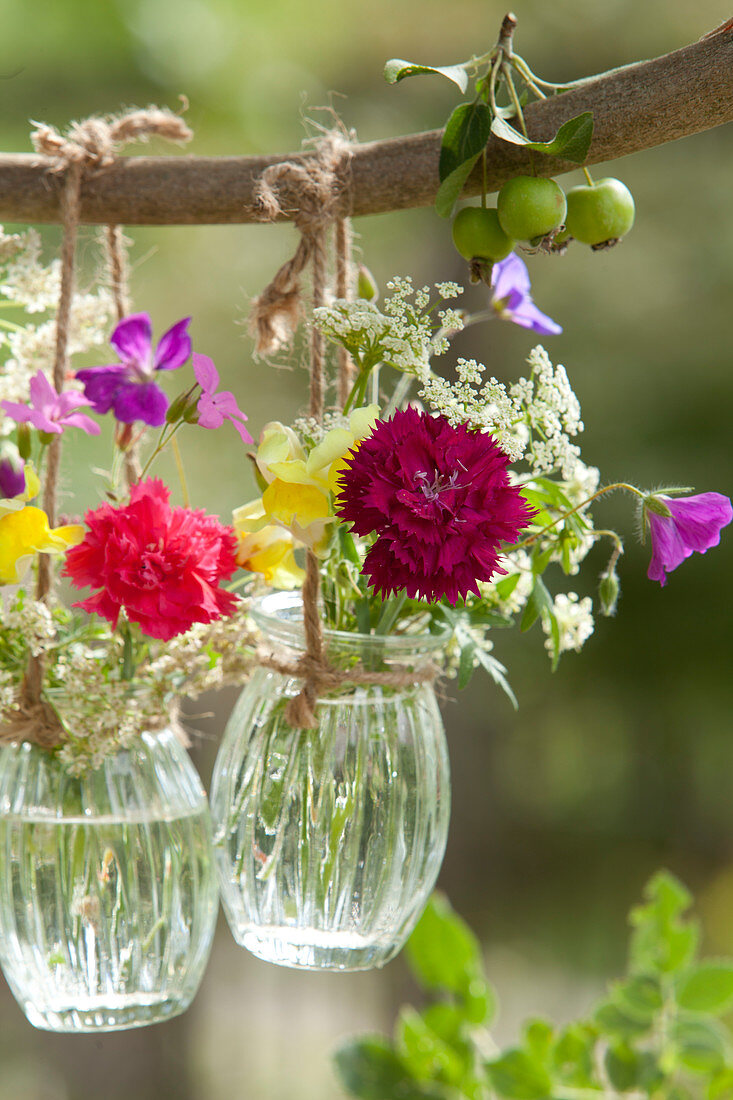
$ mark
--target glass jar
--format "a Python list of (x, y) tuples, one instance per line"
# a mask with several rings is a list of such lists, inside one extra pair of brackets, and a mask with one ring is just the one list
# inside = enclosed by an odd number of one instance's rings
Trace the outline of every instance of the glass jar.
[(170, 729), (157, 733), (142, 733), (133, 746), (105, 758), (100, 768), (73, 777), (50, 751), (22, 742), (0, 747), (0, 963), (13, 993), (32, 1025), (53, 1031), (74, 1033), (120, 1030), (165, 1020), (186, 1010), (198, 987), (209, 955), (217, 912), (217, 888), (211, 848), (211, 824), (205, 794), (187, 752)]
[[(419, 917), (437, 878), (446, 845), (450, 802), (449, 768), (444, 730), (431, 681), (408, 680), (401, 688), (345, 683), (317, 701), (318, 729), (293, 729), (284, 718), (285, 706), (303, 685), (301, 680), (260, 666), (242, 692), (228, 724), (214, 770), (211, 795), (215, 850), (223, 905), (235, 939), (256, 956), (275, 963), (314, 970), (362, 970), (383, 965), (399, 951)], [(358, 661), (370, 670), (416, 669), (445, 643), (446, 635), (374, 636), (325, 630), (324, 636), (329, 662), (344, 670)], [(268, 644), (296, 659), (304, 650), (300, 594), (274, 593), (261, 599), (252, 612)]]

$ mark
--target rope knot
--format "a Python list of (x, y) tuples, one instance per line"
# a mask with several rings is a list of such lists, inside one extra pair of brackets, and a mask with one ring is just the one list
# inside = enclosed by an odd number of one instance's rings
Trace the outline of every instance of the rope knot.
[(348, 215), (350, 190), (349, 169), (351, 155), (349, 143), (341, 133), (328, 132), (318, 143), (314, 153), (299, 160), (289, 160), (267, 167), (255, 185), (254, 210), (263, 222), (286, 216), (293, 221), (301, 236), (295, 255), (281, 267), (264, 291), (253, 301), (249, 328), (255, 339), (255, 354), (267, 357), (289, 343), (302, 316), (300, 277), (309, 261), (314, 264), (314, 305), (320, 305), (325, 281), (325, 236), (331, 224)]
[(118, 116), (91, 116), (85, 120), (72, 122), (65, 134), (60, 133), (56, 128), (39, 122), (30, 137), (37, 152), (59, 162), (52, 170), (58, 172), (77, 164), (85, 170), (108, 168), (122, 146), (132, 141), (148, 142), (155, 135), (173, 142), (184, 143), (191, 139), (193, 133), (180, 117), (165, 109), (150, 107), (144, 110), (134, 109)]

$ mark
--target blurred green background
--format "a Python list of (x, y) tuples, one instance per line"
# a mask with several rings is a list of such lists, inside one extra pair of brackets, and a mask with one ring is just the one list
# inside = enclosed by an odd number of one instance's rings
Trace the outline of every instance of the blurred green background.
[[(627, 500), (598, 506), (596, 519), (625, 533), (618, 618), (601, 622), (581, 655), (568, 654), (552, 676), (539, 633), (497, 635), (496, 654), (507, 663), (521, 705), (518, 714), (484, 679), (444, 705), (454, 778), (454, 812), (441, 885), (482, 937), (501, 1002), (500, 1040), (510, 1039), (523, 1016), (544, 1011), (560, 1021), (585, 1008), (623, 961), (625, 912), (654, 868), (665, 864), (697, 892), (711, 952), (733, 952), (733, 759), (729, 576), (733, 565), (733, 538), (673, 574), (665, 591), (645, 578), (649, 549), (638, 545)], [(372, 0), (368, 3), (223, 0), (3, 0), (0, 69), (4, 99), (0, 138), (4, 151), (29, 151), (29, 119), (54, 123), (150, 102), (177, 107), (179, 93), (189, 97), (194, 154), (256, 154), (297, 150), (303, 135), (302, 118), (331, 103), (363, 142), (442, 125), (455, 102), (451, 85), (427, 78), (390, 88), (381, 79), (383, 60), (394, 55), (440, 65), (482, 52), (494, 41), (505, 8), (485, 0)], [(545, 342), (553, 359), (565, 363), (584, 410), (584, 458), (609, 480), (624, 479), (643, 485), (682, 484), (731, 493), (731, 380), (729, 313), (733, 284), (730, 128), (722, 128), (610, 164), (598, 173), (621, 176), (637, 198), (637, 225), (622, 247), (606, 254), (574, 249), (564, 259), (539, 257), (529, 260), (536, 302), (566, 328)], [(203, 988), (188, 1015), (167, 1025), (112, 1036), (64, 1038), (33, 1031), (4, 987), (0, 993), (0, 1100), (149, 1100), (166, 1094), (180, 1100), (332, 1100), (341, 1095), (327, 1061), (334, 1044), (351, 1031), (390, 1027), (397, 1004), (412, 991), (401, 959), (375, 975), (335, 976), (292, 973), (255, 961), (234, 945), (222, 921)], [(152, 313), (157, 333), (190, 312), (196, 348), (213, 356), (227, 386), (235, 391), (255, 433), (268, 418), (290, 419), (305, 401), (305, 372), (253, 362), (245, 321), (249, 303), (296, 246), (290, 226), (134, 229), (132, 289), (136, 308)], [(554, 0), (519, 0), (517, 48), (546, 79), (567, 80), (676, 49), (708, 32), (730, 14), (725, 0)], [(467, 276), (450, 243), (450, 228), (428, 209), (359, 220), (358, 250), (381, 284), (397, 271), (423, 282)], [(197, 452), (185, 445), (193, 499), (223, 513), (254, 494), (234, 433)], [(532, 344), (531, 335), (506, 323), (471, 329), (457, 352), (482, 359), (500, 378), (515, 379)], [(206, 784), (231, 694), (189, 708), (203, 734), (194, 751)], [(80, 463), (72, 480), (81, 500), (93, 489)], [(81, 245), (85, 263), (95, 261), (95, 232), (86, 230)], [(48, 228), (49, 249), (58, 246), (58, 229)], [(483, 292), (473, 289), (468, 301), (480, 308)]]

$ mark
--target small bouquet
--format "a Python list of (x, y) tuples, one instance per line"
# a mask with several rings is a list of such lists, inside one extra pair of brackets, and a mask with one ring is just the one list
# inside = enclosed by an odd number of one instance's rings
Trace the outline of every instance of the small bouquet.
[[(462, 688), (479, 665), (513, 698), (505, 668), (493, 653), (492, 627), (541, 625), (554, 668), (563, 652), (580, 649), (593, 630), (592, 600), (570, 589), (553, 592), (547, 574), (575, 579), (592, 545), (607, 538), (612, 548), (598, 588), (601, 613), (614, 614), (618, 593), (617, 561), (624, 547), (617, 533), (595, 527), (591, 507), (603, 494), (620, 489), (636, 496), (653, 547), (649, 576), (660, 582), (689, 555), (718, 544), (721, 528), (731, 520), (731, 503), (717, 492), (690, 496), (685, 488), (646, 492), (627, 484), (601, 485), (599, 470), (583, 462), (577, 440), (583, 429), (580, 407), (566, 373), (539, 344), (529, 352), (527, 376), (507, 386), (476, 360), (457, 359), (453, 381), (437, 370), (454, 334), (475, 320), (455, 305), (462, 288), (451, 282), (416, 289), (409, 278), (393, 278), (381, 307), (373, 294), (353, 300), (335, 299), (314, 311), (311, 325), (350, 358), (350, 383), (344, 407), (315, 418), (265, 424), (253, 456), (260, 497), (235, 508), (232, 526), (189, 506), (184, 482), (182, 506), (171, 506), (170, 490), (151, 472), (155, 461), (185, 427), (236, 430), (244, 447), (253, 443), (234, 394), (222, 390), (211, 358), (192, 351), (188, 317), (175, 323), (154, 346), (150, 316), (142, 312), (121, 318), (109, 338), (117, 361), (72, 372), (58, 390), (50, 380), (52, 321), (45, 318), (58, 292), (58, 265), (43, 266), (36, 233), (1, 238), (4, 306), (26, 309), (26, 324), (0, 321), (5, 360), (0, 371), (0, 581), (6, 587), (0, 631), (0, 703), (6, 739), (23, 728), (28, 712), (29, 668), (42, 666), (42, 684), (35, 697), (58, 732), (61, 755), (72, 768), (93, 765), (148, 723), (169, 719), (174, 700), (246, 674), (256, 648), (245, 596), (264, 587), (290, 589), (304, 583), (303, 552), (318, 560), (323, 624), (335, 630), (379, 635), (450, 631), (445, 667)], [(61, 437), (101, 432), (96, 416), (114, 419), (113, 460), (104, 480), (104, 501), (79, 520), (56, 521), (36, 502), (44, 479), (55, 478)], [(561, 329), (532, 302), (526, 265), (515, 253), (493, 266), (487, 314), (546, 336)], [(112, 316), (112, 297), (104, 287), (74, 298), (70, 332), (72, 353), (102, 345)], [(28, 587), (32, 574), (49, 557), (72, 588), (88, 593), (69, 606)], [(160, 383), (191, 362), (192, 374), (171, 401)]]

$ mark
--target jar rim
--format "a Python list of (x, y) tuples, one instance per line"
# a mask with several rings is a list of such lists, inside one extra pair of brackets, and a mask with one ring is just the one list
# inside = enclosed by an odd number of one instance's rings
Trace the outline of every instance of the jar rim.
[[(273, 640), (285, 644), (303, 646), (304, 640), (301, 591), (273, 591), (254, 600), (250, 610), (255, 623)], [(453, 633), (448, 625), (433, 633), (425, 632), (414, 634), (368, 634), (338, 630), (328, 627), (323, 628), (324, 640), (343, 648), (371, 646), (386, 648), (392, 658), (402, 655), (434, 652), (446, 644)]]

